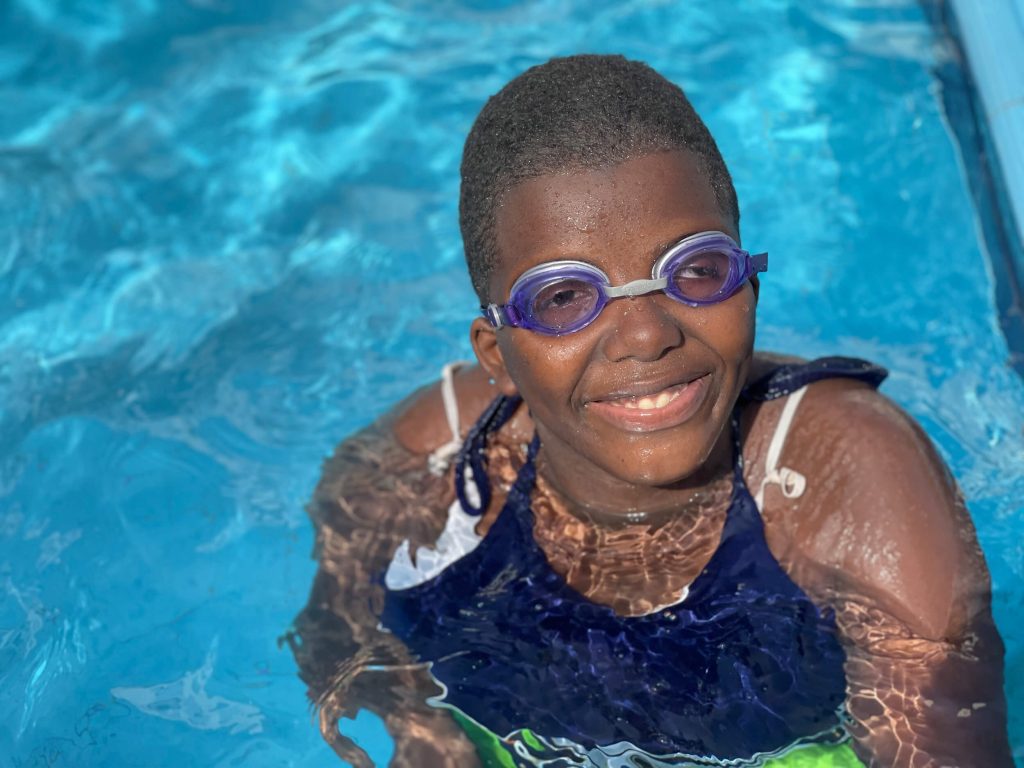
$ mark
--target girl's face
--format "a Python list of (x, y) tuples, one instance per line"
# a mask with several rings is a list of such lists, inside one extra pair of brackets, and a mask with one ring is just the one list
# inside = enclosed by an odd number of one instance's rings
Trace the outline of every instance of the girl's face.
[[(479, 359), (506, 394), (519, 393), (525, 401), (542, 440), (544, 460), (573, 495), (626, 491), (681, 483), (703, 467), (716, 448), (727, 453), (730, 414), (745, 381), (753, 349), (757, 284), (755, 278), (722, 303), (696, 308), (676, 302), (661, 292), (611, 301), (592, 325), (561, 338), (510, 327), (495, 330), (482, 318), (474, 322), (471, 335)], [(667, 152), (638, 157), (607, 169), (542, 176), (519, 184), (505, 196), (496, 214), (498, 261), (491, 282), (490, 300), (504, 304), (515, 279), (529, 268), (545, 262), (568, 259), (589, 262), (605, 272), (614, 286), (650, 277), (653, 263), (669, 247), (694, 232), (718, 230), (739, 240), (732, 221), (720, 211), (711, 188), (690, 152)]]

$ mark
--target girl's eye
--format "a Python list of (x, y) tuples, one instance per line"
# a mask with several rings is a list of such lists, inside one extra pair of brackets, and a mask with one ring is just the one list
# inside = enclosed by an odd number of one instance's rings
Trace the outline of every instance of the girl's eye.
[(572, 289), (563, 289), (553, 293), (547, 300), (550, 306), (559, 308), (570, 305), (577, 297), (577, 292)]
[(557, 329), (568, 327), (593, 310), (599, 298), (599, 293), (595, 286), (582, 280), (570, 279), (556, 282), (541, 288), (532, 300), (532, 314), (535, 320), (550, 328)]
[(710, 251), (697, 254), (679, 263), (673, 268), (671, 279), (678, 292), (692, 299), (709, 299), (725, 287), (729, 275), (730, 260), (727, 254), (714, 251)]
[(683, 266), (677, 273), (677, 279), (697, 279), (701, 280), (716, 279), (719, 277), (718, 265), (714, 264), (691, 264)]

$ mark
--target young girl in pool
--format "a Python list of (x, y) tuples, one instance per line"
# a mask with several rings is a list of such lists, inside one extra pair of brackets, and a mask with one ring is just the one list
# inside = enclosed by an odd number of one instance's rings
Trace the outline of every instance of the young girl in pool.
[(604, 55), (552, 60), (514, 79), (486, 104), (466, 141), (460, 211), (468, 268), (483, 309), (469, 329), (478, 364), (446, 368), (441, 382), (415, 394), (375, 424), (343, 442), (327, 464), (311, 505), (320, 569), (292, 643), (320, 712), (322, 733), (355, 766), (370, 765), (367, 755), (337, 731), (338, 719), (366, 706), (382, 716), (396, 744), (392, 766), (544, 765), (1011, 766), (1002, 689), (1002, 646), (991, 619), (988, 574), (961, 496), (921, 429), (875, 389), (886, 373), (869, 363), (837, 357), (807, 363), (754, 352), (755, 312), (766, 256), (742, 250), (736, 194), (715, 142), (680, 90), (643, 64)]

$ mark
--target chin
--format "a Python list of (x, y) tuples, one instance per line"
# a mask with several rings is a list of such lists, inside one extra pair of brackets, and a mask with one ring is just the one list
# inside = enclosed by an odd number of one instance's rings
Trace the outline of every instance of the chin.
[(695, 455), (688, 451), (689, 456), (683, 456), (678, 448), (674, 450), (652, 455), (652, 451), (636, 446), (622, 450), (621, 456), (629, 456), (628, 460), (612, 466), (606, 466), (605, 470), (620, 480), (633, 485), (649, 487), (669, 487), (683, 482), (697, 474), (707, 466), (708, 456), (712, 453), (711, 446)]
[(684, 468), (673, 467), (653, 469), (648, 467), (638, 468), (630, 478), (624, 478), (639, 486), (666, 488), (674, 486), (684, 482), (695, 475), (701, 469), (701, 465)]

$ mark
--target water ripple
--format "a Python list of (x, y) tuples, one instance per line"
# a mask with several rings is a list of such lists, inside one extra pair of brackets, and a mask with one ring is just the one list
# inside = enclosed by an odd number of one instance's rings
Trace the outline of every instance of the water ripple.
[(193, 728), (201, 730), (226, 730), (233, 734), (243, 733), (254, 735), (263, 732), (264, 717), (258, 707), (219, 696), (211, 696), (207, 691), (207, 686), (213, 674), (217, 656), (218, 641), (215, 637), (210, 646), (203, 664), (199, 668), (184, 673), (182, 677), (174, 681), (148, 686), (120, 686), (112, 688), (110, 692), (116, 699), (129, 703), (145, 714), (163, 719), (182, 722)]

